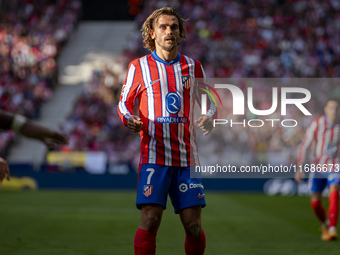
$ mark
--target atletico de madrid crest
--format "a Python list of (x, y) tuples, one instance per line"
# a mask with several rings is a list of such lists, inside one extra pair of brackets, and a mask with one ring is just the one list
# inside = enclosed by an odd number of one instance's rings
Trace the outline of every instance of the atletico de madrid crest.
[(153, 186), (151, 185), (144, 185), (143, 190), (143, 194), (147, 197), (151, 195), (153, 190)]
[(183, 86), (187, 89), (189, 89), (191, 85), (191, 77), (189, 76), (182, 76), (182, 82)]

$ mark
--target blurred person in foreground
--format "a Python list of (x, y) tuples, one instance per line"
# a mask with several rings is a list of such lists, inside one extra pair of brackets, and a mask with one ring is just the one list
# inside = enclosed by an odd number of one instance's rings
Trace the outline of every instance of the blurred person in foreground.
[[(176, 214), (179, 214), (186, 233), (185, 244), (185, 254), (190, 255), (199, 255), (204, 254), (206, 239), (201, 220), (201, 208), (206, 205), (203, 186), (200, 178), (190, 178), (190, 167), (198, 164), (198, 157), (192, 112), (194, 105), (193, 96), (195, 78), (206, 78), (200, 62), (178, 53), (178, 46), (181, 40), (185, 38), (185, 32), (184, 21), (175, 8), (165, 7), (154, 11), (142, 25), (143, 43), (152, 53), (129, 63), (127, 75), (123, 87), (118, 108), (118, 112), (123, 123), (131, 132), (140, 132), (141, 138), (141, 152), (136, 203), (137, 208), (141, 210), (141, 221), (134, 238), (134, 250), (136, 255), (152, 255), (156, 253), (156, 235), (161, 222), (163, 211), (166, 207), (168, 193)], [(215, 106), (211, 102), (207, 114), (202, 116), (195, 121), (198, 127), (202, 129), (205, 135), (209, 134), (213, 127), (212, 118), (216, 110)], [(138, 98), (139, 116), (133, 113), (133, 108)]]
[[(42, 141), (44, 143), (52, 150), (56, 144), (68, 144), (68, 137), (62, 134), (52, 130), (33, 122), (28, 120), (22, 115), (8, 113), (0, 110), (0, 129), (5, 130), (11, 130), (24, 136), (30, 138)], [(4, 178), (10, 181), (10, 173), (7, 161), (0, 157), (0, 185)]]
[[(328, 99), (324, 108), (325, 114), (315, 119), (308, 128), (300, 148), (298, 163), (300, 165), (305, 163), (306, 154), (308, 149), (312, 148), (312, 160), (311, 164), (302, 165), (302, 170), (307, 165), (310, 170), (309, 182), (309, 186), (312, 208), (315, 214), (322, 224), (321, 229), (321, 240), (326, 241), (336, 240), (338, 236), (336, 227), (338, 218), (339, 206), (340, 175), (339, 171), (340, 157), (339, 142), (340, 144), (340, 105), (338, 99)], [(329, 188), (329, 195), (328, 220), (322, 203), (322, 193), (327, 185)], [(295, 176), (295, 181), (300, 182), (305, 176), (304, 171), (296, 171)]]

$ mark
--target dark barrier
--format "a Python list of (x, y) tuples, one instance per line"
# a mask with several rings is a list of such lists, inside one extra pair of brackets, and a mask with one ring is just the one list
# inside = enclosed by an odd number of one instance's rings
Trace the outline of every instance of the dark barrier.
[[(37, 183), (40, 189), (115, 189), (119, 190), (130, 189), (136, 189), (138, 175), (131, 165), (127, 164), (109, 166), (106, 172), (102, 174), (91, 174), (80, 168), (65, 169), (61, 170), (50, 166), (42, 166), (40, 171), (35, 171), (31, 164), (11, 164), (10, 167), (12, 177), (29, 177), (34, 179)], [(268, 179), (204, 179), (203, 184), (206, 190), (223, 191), (234, 191), (257, 192), (262, 192), (264, 184)]]

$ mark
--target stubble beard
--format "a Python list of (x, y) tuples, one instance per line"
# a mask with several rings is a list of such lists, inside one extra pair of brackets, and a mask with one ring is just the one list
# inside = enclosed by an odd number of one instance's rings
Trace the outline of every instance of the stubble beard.
[(169, 51), (169, 52), (176, 48), (177, 48), (177, 47), (179, 43), (179, 42), (178, 38), (175, 38), (174, 36), (174, 40), (172, 44), (168, 45), (166, 40), (162, 40), (159, 44), (156, 40), (156, 42), (158, 45), (159, 46), (163, 49), (161, 50)]

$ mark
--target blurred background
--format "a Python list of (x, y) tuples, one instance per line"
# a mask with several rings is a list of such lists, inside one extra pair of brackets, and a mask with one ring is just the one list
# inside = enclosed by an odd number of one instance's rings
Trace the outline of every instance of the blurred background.
[[(0, 5), (1, 9), (0, 44), (0, 106), (3, 110), (21, 114), (51, 128), (60, 130), (70, 137), (70, 144), (49, 151), (39, 142), (19, 137), (9, 130), (0, 133), (0, 155), (9, 161), (13, 178), (27, 176), (39, 188), (134, 189), (136, 185), (140, 141), (139, 136), (131, 133), (121, 124), (116, 109), (129, 61), (149, 53), (143, 48), (140, 28), (142, 23), (153, 10), (165, 6), (175, 6), (187, 21), (187, 40), (181, 43), (180, 52), (198, 60), (203, 64), (207, 77), (230, 78), (335, 78), (340, 76), (340, 2), (336, 0), (322, 1), (272, 0), (250, 1), (194, 0), (178, 1), (132, 0), (126, 1), (82, 0), (1, 0)], [(287, 164), (294, 162), (298, 147), (304, 135), (304, 131), (313, 118), (302, 119), (298, 129), (288, 130), (281, 127), (265, 129), (231, 129), (223, 133), (216, 131), (213, 136), (220, 139), (211, 139), (206, 149), (218, 140), (219, 159), (244, 159), (233, 163), (261, 164), (270, 162), (270, 158), (284, 158)], [(340, 97), (340, 83), (335, 80), (308, 87), (312, 94), (312, 101), (308, 107), (314, 118), (322, 113), (325, 100), (330, 96)], [(208, 179), (206, 186), (214, 189), (262, 191), (265, 180), (216, 180), (212, 185)], [(258, 109), (267, 109), (271, 104), (270, 90), (266, 88), (257, 88), (254, 104)], [(245, 119), (257, 118), (246, 112)], [(292, 194), (298, 190), (291, 182), (293, 188)], [(17, 184), (22, 188), (26, 184)], [(241, 88), (246, 91), (247, 85)]]

